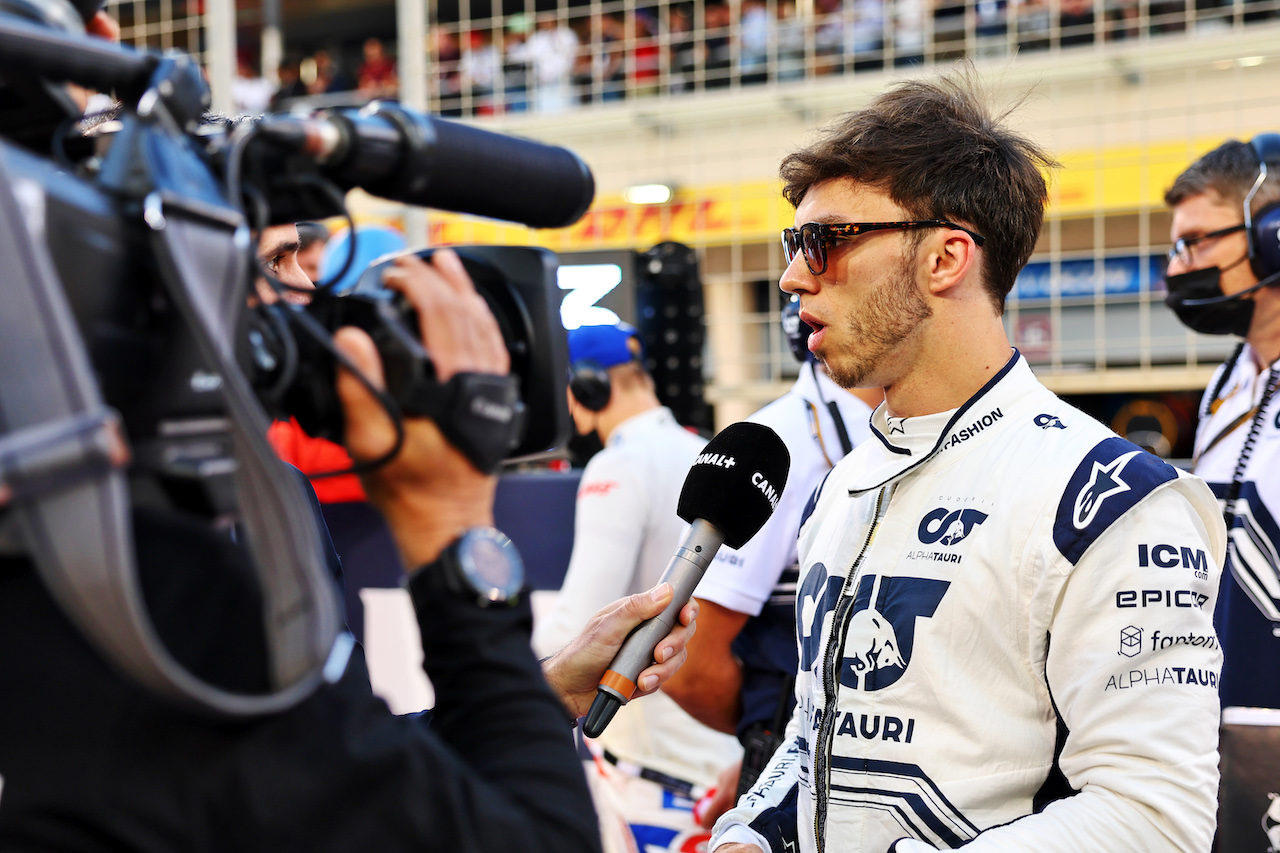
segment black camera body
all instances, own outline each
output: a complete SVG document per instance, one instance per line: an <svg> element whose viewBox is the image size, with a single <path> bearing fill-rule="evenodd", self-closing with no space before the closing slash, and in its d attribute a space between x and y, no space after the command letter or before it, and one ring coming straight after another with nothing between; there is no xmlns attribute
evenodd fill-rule
<svg viewBox="0 0 1280 853"><path fill-rule="evenodd" d="M383 286L381 277L391 258L372 264L349 292L337 294L319 288L305 307L277 305L260 309L277 319L260 320L255 327L264 349L249 354L251 377L276 416L295 418L306 434L341 443L343 436L342 410L334 389L336 362L316 335L296 334L296 376L286 380L282 375L288 360L277 330L284 324L301 325L301 312L330 334L345 325L360 328L371 336L382 360L387 392L403 414L433 417L443 421L450 401L437 399L439 383L431 358L419 339L419 317L403 296ZM547 249L516 246L469 246L454 249L496 319L511 362L511 374L516 380L518 400L508 401L497 386L476 386L484 380L469 378L470 392L481 397L466 408L486 408L501 423L507 419L500 409L510 406L518 424L505 456L522 458L562 446L570 431L562 384L567 373L567 351L560 319L556 256ZM458 441L467 442L472 431L486 427L482 412L463 411ZM435 250L421 250L417 256L428 260Z"/></svg>

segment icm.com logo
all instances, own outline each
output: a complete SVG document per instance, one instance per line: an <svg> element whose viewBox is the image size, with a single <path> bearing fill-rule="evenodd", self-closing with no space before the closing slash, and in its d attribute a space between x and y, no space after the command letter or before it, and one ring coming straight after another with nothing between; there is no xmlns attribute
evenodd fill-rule
<svg viewBox="0 0 1280 853"><path fill-rule="evenodd" d="M1160 543L1153 545L1142 543L1138 546L1138 564L1141 569L1153 566L1160 568L1185 568L1191 570L1196 578L1207 579L1209 575L1208 554L1202 549Z"/></svg>

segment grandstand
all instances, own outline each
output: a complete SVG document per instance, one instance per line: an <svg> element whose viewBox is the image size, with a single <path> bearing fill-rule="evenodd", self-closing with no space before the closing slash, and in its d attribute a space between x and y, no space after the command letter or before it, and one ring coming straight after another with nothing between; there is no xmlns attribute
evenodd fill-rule
<svg viewBox="0 0 1280 853"><path fill-rule="evenodd" d="M1109 419L1124 405L1146 400L1174 455L1188 445L1196 396L1232 342L1188 333L1163 306L1161 277L1169 227L1161 193L1186 163L1223 139L1280 129L1280 18L1273 0L732 0L726 3L655 0L528 0L496 14L484 1L431 0L425 9L334 0L318 6L313 21L300 9L259 8L242 0L238 13L240 47L271 52L278 26L285 53L326 47L353 58L365 36L381 36L398 49L402 98L441 114L572 148L593 167L599 192L591 214L573 228L545 233L431 211L424 226L432 242L534 242L564 252L647 248L667 239L686 243L698 251L704 288L708 342L705 387L719 426L739 418L785 390L796 370L777 324L783 261L777 233L792 217L777 191L776 164L807 132L838 112L858 107L895 78L936 73L962 57L971 59L998 102L1018 103L1014 123L1058 156L1064 167L1052 177L1052 204L1041 242L1010 302L1006 326L1048 385ZM127 38L153 45L222 50L225 59L206 54L216 94L230 89L214 76L237 43L222 0L204 0L205 19L185 15L182 0L113 3ZM628 203L625 191L636 184L665 184L675 194L656 206ZM363 199L358 208L367 214L398 216L399 212ZM358 92L320 95L323 103L359 101ZM339 31L325 32L324 21L343 22Z"/></svg>

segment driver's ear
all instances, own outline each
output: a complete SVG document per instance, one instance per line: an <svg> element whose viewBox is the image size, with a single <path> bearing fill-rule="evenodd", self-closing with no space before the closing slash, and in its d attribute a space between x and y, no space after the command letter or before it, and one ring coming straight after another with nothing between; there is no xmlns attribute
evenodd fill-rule
<svg viewBox="0 0 1280 853"><path fill-rule="evenodd" d="M943 295L965 280L977 260L978 247L972 237L963 231L939 229L936 238L926 240L924 248L926 252L925 260L929 291L934 295Z"/></svg>

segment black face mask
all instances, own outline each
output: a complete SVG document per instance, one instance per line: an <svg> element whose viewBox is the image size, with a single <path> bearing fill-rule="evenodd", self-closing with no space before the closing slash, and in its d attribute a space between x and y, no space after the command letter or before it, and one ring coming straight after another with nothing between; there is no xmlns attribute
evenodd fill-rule
<svg viewBox="0 0 1280 853"><path fill-rule="evenodd" d="M1180 274L1166 276L1168 291L1165 301L1184 325L1197 332L1214 335L1232 334L1245 337L1249 329L1255 308L1255 300L1242 298L1248 291L1225 297L1220 285L1221 271L1217 266Z"/></svg>

